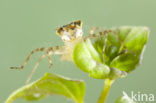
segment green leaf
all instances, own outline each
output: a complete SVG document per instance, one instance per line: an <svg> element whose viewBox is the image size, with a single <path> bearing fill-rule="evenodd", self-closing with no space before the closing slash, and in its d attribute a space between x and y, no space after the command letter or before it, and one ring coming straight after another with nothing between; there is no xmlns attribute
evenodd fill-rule
<svg viewBox="0 0 156 103"><path fill-rule="evenodd" d="M146 27L135 27L131 29L131 30L126 37L124 41L124 44L128 50L134 52L138 57L140 55L143 49L145 44L146 44L148 37L149 29Z"/></svg>
<svg viewBox="0 0 156 103"><path fill-rule="evenodd" d="M99 79L103 79L107 78L110 71L109 67L107 65L103 64L102 63L101 57L100 55L95 49L91 43L91 42L89 39L83 42L78 43L74 49L73 54L73 59L75 64L82 70L89 73L91 77L93 77Z"/></svg>
<svg viewBox="0 0 156 103"><path fill-rule="evenodd" d="M137 103L135 102L124 92L123 91L123 96L119 97L115 102L116 103Z"/></svg>
<svg viewBox="0 0 156 103"><path fill-rule="evenodd" d="M8 99L7 99L5 103L12 103L14 100L19 98L23 98L30 101L33 100L38 100L46 96L51 95L55 95L53 94L60 95L64 96L73 100L77 103L83 103L83 101L85 93L85 85L83 81L73 80L63 77L48 73L46 73L42 78L30 84L24 86L18 89L10 95Z"/></svg>
<svg viewBox="0 0 156 103"><path fill-rule="evenodd" d="M118 68L119 70L129 72L135 69L136 67L139 63L139 57L138 57L132 53L126 53L118 56L114 59L112 60L114 61L112 61L110 66L114 68Z"/></svg>
<svg viewBox="0 0 156 103"><path fill-rule="evenodd" d="M123 71L129 72L128 73L134 70L138 66L141 61L143 55L143 51L145 47L145 45L147 42L149 31L150 30L146 27L121 27L117 30L119 30L119 35L122 40L121 42L123 43L120 47L120 51L124 51L122 50L124 49L122 45L126 46L125 47L125 52L121 53L122 54L117 56L111 61L110 66L111 67L113 67Z"/></svg>
<svg viewBox="0 0 156 103"><path fill-rule="evenodd" d="M136 69L136 68L141 62L143 54L143 51L147 42L148 37L149 33L149 29L146 27L137 27L123 26L125 27L114 28L104 31L108 31L109 32L100 32L104 34L102 34L94 38L95 37L85 39L84 41L80 41L74 48L73 53L73 61L79 69L89 73L91 77L93 77L99 79L105 79L109 78L110 79L114 79L120 77L124 77L126 74L126 72L129 73L134 70ZM103 53L103 47L105 47L104 55ZM107 40L106 44L105 45L106 38ZM108 36L106 36L106 33L107 33Z"/></svg>
<svg viewBox="0 0 156 103"><path fill-rule="evenodd" d="M91 54L88 49L85 43L86 42L82 42L78 43L74 49L73 54L73 59L75 64L82 70L86 72L90 72L92 69L93 68L96 66L96 62L91 55Z"/></svg>
<svg viewBox="0 0 156 103"><path fill-rule="evenodd" d="M90 77L92 77L98 79L102 79L107 78L109 73L110 73L110 70L108 66L103 64L97 64L90 72Z"/></svg>

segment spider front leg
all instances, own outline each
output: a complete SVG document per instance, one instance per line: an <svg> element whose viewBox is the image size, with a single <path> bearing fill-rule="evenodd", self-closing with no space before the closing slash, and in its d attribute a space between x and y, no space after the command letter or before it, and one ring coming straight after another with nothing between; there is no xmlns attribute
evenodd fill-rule
<svg viewBox="0 0 156 103"><path fill-rule="evenodd" d="M52 59L51 61L50 56L53 54L58 54L56 55L60 54L60 55L65 53L66 52L64 46L57 46L55 47L51 47L47 49L46 54L43 54L38 60L33 69L31 73L26 81L25 85L26 84L28 84L31 79L33 75L37 69L40 63L43 58L48 57L48 60L50 64L50 68L51 68L53 64L52 63Z"/></svg>
<svg viewBox="0 0 156 103"><path fill-rule="evenodd" d="M95 35L95 31L97 30L98 31L101 29L98 27L91 27L90 31L89 32L89 36L92 37Z"/></svg>
<svg viewBox="0 0 156 103"><path fill-rule="evenodd" d="M37 48L31 51L31 52L26 59L23 64L19 67L9 67L12 69L24 69L25 66L28 62L34 53L45 51L45 48Z"/></svg>
<svg viewBox="0 0 156 103"><path fill-rule="evenodd" d="M28 56L24 62L20 67L9 67L12 69L24 69L25 66L28 62L34 53L45 51L46 51L47 54L48 54L48 50L45 50L48 48L37 48L33 50L32 51ZM53 64L52 63L51 58L50 60L50 56L51 55L47 55L49 63L50 64L49 68L51 68Z"/></svg>

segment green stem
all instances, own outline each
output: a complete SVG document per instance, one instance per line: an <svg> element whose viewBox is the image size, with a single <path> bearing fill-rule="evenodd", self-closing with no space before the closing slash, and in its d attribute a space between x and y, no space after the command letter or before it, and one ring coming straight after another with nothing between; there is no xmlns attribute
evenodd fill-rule
<svg viewBox="0 0 156 103"><path fill-rule="evenodd" d="M100 97L97 103L106 103L106 100L110 89L112 84L114 81L115 80L106 79L104 83L105 84Z"/></svg>

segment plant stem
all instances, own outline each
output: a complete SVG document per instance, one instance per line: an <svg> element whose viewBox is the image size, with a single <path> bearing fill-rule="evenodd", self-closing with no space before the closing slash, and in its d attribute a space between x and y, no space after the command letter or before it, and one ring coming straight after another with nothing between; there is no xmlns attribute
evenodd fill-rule
<svg viewBox="0 0 156 103"><path fill-rule="evenodd" d="M97 103L106 103L106 100L110 89L112 84L114 81L115 80L106 79L104 83L104 87L102 91L101 95Z"/></svg>

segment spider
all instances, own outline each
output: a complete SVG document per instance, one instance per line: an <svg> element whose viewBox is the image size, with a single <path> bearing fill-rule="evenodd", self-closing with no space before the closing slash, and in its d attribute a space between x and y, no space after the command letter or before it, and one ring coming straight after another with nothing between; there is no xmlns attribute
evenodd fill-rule
<svg viewBox="0 0 156 103"><path fill-rule="evenodd" d="M82 22L79 20L73 22L63 26L56 29L56 34L61 38L64 43L64 45L60 46L49 47L47 48L41 47L43 48L37 48L31 51L31 52L26 59L23 64L19 67L11 67L11 69L24 69L25 66L28 62L34 53L39 52L45 52L45 54L41 55L37 62L36 63L32 71L28 77L27 81L26 79L26 85L30 81L34 73L38 67L40 63L43 58L47 57L48 60L50 65L49 68L51 68L53 64L51 59L50 56L53 55L60 55L62 56L61 59L62 60L72 61L72 53L73 49L77 43L82 42L86 39L90 39L98 37L101 35L105 35L106 37L106 39L104 40L103 53L104 54L106 46L105 46L107 42L107 36L108 32L111 32L111 30L104 31L104 30L99 31L98 34L95 34L95 30L99 30L99 28L97 27L93 27L90 29L89 36L85 37L84 35L83 37ZM103 60L104 62L104 57Z"/></svg>

